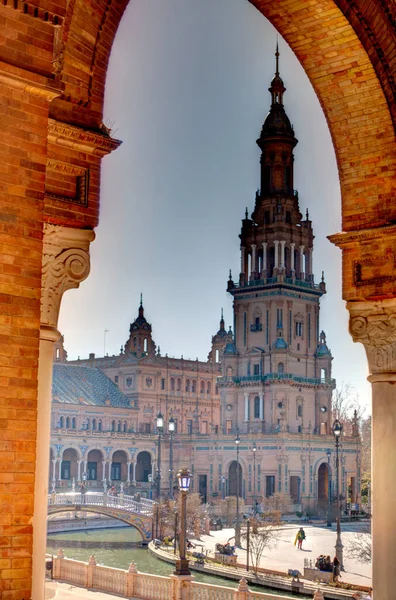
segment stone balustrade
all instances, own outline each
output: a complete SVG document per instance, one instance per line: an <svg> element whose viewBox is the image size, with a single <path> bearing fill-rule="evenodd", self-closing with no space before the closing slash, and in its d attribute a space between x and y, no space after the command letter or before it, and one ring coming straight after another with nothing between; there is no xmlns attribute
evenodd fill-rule
<svg viewBox="0 0 396 600"><path fill-rule="evenodd" d="M279 596L264 593L250 592L246 580L242 578L237 589L192 581L191 577L173 575L169 577L137 572L136 564L132 561L128 570L119 569L97 565L93 554L86 563L66 558L61 548L53 559L53 578L62 581L81 587L119 595L122 597L149 600L213 600L217 598L221 600L277 600Z"/></svg>

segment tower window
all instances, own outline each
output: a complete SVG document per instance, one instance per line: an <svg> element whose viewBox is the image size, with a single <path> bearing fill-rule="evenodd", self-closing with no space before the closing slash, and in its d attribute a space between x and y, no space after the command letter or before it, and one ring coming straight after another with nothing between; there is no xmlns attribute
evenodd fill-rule
<svg viewBox="0 0 396 600"><path fill-rule="evenodd" d="M204 394L205 390L205 382L203 381L201 381L200 388L200 393L203 394Z"/></svg>
<svg viewBox="0 0 396 600"><path fill-rule="evenodd" d="M254 418L260 418L260 400L259 396L256 396L254 400Z"/></svg>
<svg viewBox="0 0 396 600"><path fill-rule="evenodd" d="M260 375L260 366L259 364L255 364L254 367L254 375Z"/></svg>
<svg viewBox="0 0 396 600"><path fill-rule="evenodd" d="M286 211L286 223L291 223L291 213L290 211Z"/></svg>
<svg viewBox="0 0 396 600"><path fill-rule="evenodd" d="M215 361L218 362L219 362L220 357L220 353L218 349L216 349L215 356Z"/></svg>
<svg viewBox="0 0 396 600"><path fill-rule="evenodd" d="M284 372L284 365L282 362L278 364L278 374L283 374Z"/></svg>
<svg viewBox="0 0 396 600"><path fill-rule="evenodd" d="M172 392L175 391L175 379L172 377L170 380L170 388Z"/></svg>
<svg viewBox="0 0 396 600"><path fill-rule="evenodd" d="M302 405L298 405L297 414L298 417L302 417L303 412Z"/></svg>
<svg viewBox="0 0 396 600"><path fill-rule="evenodd" d="M266 224L269 224L271 220L270 215L270 211L268 210L266 210L264 214L264 220Z"/></svg>
<svg viewBox="0 0 396 600"><path fill-rule="evenodd" d="M196 393L197 389L195 388L197 388L197 384L196 380L192 380L192 392L195 393Z"/></svg>
<svg viewBox="0 0 396 600"><path fill-rule="evenodd" d="M178 378L177 381L177 391L180 392L181 390L182 383L181 378Z"/></svg>
<svg viewBox="0 0 396 600"><path fill-rule="evenodd" d="M185 386L185 390L186 392L190 392L190 380L188 379L187 378Z"/></svg>
<svg viewBox="0 0 396 600"><path fill-rule="evenodd" d="M296 337L301 337L302 335L302 322L296 322L295 325L295 333Z"/></svg>
<svg viewBox="0 0 396 600"><path fill-rule="evenodd" d="M147 338L144 338L144 342L143 347L144 352L146 353L148 349L148 343Z"/></svg>
<svg viewBox="0 0 396 600"><path fill-rule="evenodd" d="M163 377L161 380L161 390L164 390L165 388L165 380Z"/></svg>

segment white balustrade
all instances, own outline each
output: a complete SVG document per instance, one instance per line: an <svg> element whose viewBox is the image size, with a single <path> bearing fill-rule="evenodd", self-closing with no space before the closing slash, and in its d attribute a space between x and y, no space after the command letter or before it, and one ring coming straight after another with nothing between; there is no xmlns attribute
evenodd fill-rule
<svg viewBox="0 0 396 600"><path fill-rule="evenodd" d="M168 600L172 599L172 580L169 578L155 575L138 573L134 589L134 597L149 600Z"/></svg>
<svg viewBox="0 0 396 600"><path fill-rule="evenodd" d="M61 505L86 505L105 506L122 509L131 512L148 516L152 516L153 512L154 501L144 498L138 501L132 496L125 495L115 496L98 492L87 492L83 494L79 492L70 492L64 493L48 494L48 506Z"/></svg>
<svg viewBox="0 0 396 600"><path fill-rule="evenodd" d="M231 588L228 588L220 586L196 582L192 582L190 596L190 600L234 600L235 589Z"/></svg>
<svg viewBox="0 0 396 600"><path fill-rule="evenodd" d="M125 571L103 566L96 566L93 570L93 588L105 591L110 593L114 593L122 595L126 595L126 582Z"/></svg>

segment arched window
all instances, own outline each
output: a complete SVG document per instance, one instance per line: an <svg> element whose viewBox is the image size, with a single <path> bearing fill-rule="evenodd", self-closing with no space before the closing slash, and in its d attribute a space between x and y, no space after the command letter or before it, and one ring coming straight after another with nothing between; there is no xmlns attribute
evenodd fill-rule
<svg viewBox="0 0 396 600"><path fill-rule="evenodd" d="M203 381L201 381L200 386L200 393L203 394L204 394L205 390L205 382Z"/></svg>
<svg viewBox="0 0 396 600"><path fill-rule="evenodd" d="M170 383L170 388L171 392L174 392L175 390L175 379L172 377L171 376Z"/></svg>
<svg viewBox="0 0 396 600"><path fill-rule="evenodd" d="M298 417L302 417L303 415L303 409L302 405L298 405L297 413Z"/></svg>
<svg viewBox="0 0 396 600"><path fill-rule="evenodd" d="M148 349L148 342L147 338L144 338L143 351L146 353Z"/></svg>
<svg viewBox="0 0 396 600"><path fill-rule="evenodd" d="M325 368L321 368L320 373L321 381L324 382L326 381L327 377L327 370Z"/></svg>
<svg viewBox="0 0 396 600"><path fill-rule="evenodd" d="M180 392L181 390L182 385L182 381L181 378L178 378L177 381L177 391Z"/></svg>
<svg viewBox="0 0 396 600"><path fill-rule="evenodd" d="M98 421L98 431L102 431L102 422L100 421Z"/></svg>
<svg viewBox="0 0 396 600"><path fill-rule="evenodd" d="M89 430L90 428L90 419L87 419L86 425L86 429Z"/></svg>
<svg viewBox="0 0 396 600"><path fill-rule="evenodd" d="M190 392L190 379L187 379L186 381L185 388L186 392Z"/></svg>
<svg viewBox="0 0 396 600"><path fill-rule="evenodd" d="M259 417L260 419L260 400L259 396L256 396L254 399L254 418L258 419Z"/></svg>
<svg viewBox="0 0 396 600"><path fill-rule="evenodd" d="M195 393L196 393L196 390L197 384L196 380L192 380L192 392Z"/></svg>
<svg viewBox="0 0 396 600"><path fill-rule="evenodd" d="M76 419L74 416L72 419L72 428L75 429L76 429Z"/></svg>
<svg viewBox="0 0 396 600"><path fill-rule="evenodd" d="M68 417L66 417L66 428L69 429L70 427L70 418Z"/></svg>
<svg viewBox="0 0 396 600"><path fill-rule="evenodd" d="M281 361L279 364L278 362L278 374L283 374L284 372L284 365Z"/></svg>
<svg viewBox="0 0 396 600"><path fill-rule="evenodd" d="M96 419L92 419L92 429L93 431L96 430Z"/></svg>
<svg viewBox="0 0 396 600"><path fill-rule="evenodd" d="M62 428L64 427L64 417L62 416L60 416L59 421L59 427Z"/></svg>
<svg viewBox="0 0 396 600"><path fill-rule="evenodd" d="M211 383L209 380L207 383L207 394L211 394L211 390L212 388Z"/></svg>
<svg viewBox="0 0 396 600"><path fill-rule="evenodd" d="M218 362L219 362L220 358L220 353L218 349L216 349L215 357L215 361Z"/></svg>
<svg viewBox="0 0 396 600"><path fill-rule="evenodd" d="M117 426L117 432L121 432L121 421L118 421Z"/></svg>
<svg viewBox="0 0 396 600"><path fill-rule="evenodd" d="M114 432L116 431L116 423L114 419L112 422L111 429L111 431Z"/></svg>

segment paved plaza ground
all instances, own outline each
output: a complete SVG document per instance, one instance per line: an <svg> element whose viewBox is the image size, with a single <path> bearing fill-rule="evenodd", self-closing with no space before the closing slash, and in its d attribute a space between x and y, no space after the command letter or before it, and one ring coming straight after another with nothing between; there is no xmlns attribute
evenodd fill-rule
<svg viewBox="0 0 396 600"><path fill-rule="evenodd" d="M303 574L304 558L314 560L321 554L330 555L332 560L335 553L334 547L336 539L335 524L330 529L324 525L303 525L307 537L303 544L303 549L299 550L294 545L295 536L300 525L282 525L279 529L278 543L270 549L265 550L260 562L261 567L285 572L289 569L297 569ZM365 525L360 523L342 523L342 541L344 545L344 564L345 570L342 574L341 581L367 586L371 586L371 564L362 564L355 560L348 558L345 548L348 541L352 537L360 534ZM234 536L234 529L224 529L220 531L213 531L210 536L203 535L200 540L190 540L203 546L213 551L216 543L225 543ZM246 564L246 549L237 549L239 561Z"/></svg>

